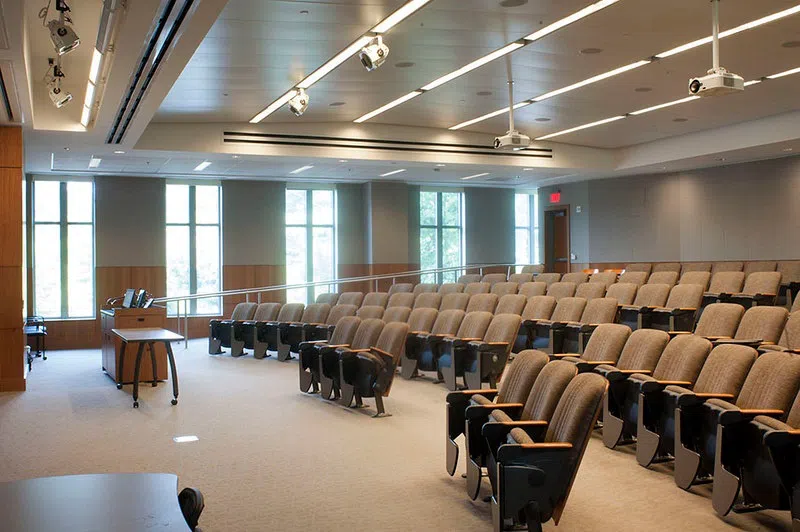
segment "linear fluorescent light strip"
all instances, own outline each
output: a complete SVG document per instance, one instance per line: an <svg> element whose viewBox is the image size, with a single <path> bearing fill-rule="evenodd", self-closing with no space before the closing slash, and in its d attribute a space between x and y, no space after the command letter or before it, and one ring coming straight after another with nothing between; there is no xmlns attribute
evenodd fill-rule
<svg viewBox="0 0 800 532"><path fill-rule="evenodd" d="M101 163L102 159L94 157L91 157L89 164L89 168L95 168L99 167L100 163Z"/></svg>
<svg viewBox="0 0 800 532"><path fill-rule="evenodd" d="M665 103L650 107L639 110L629 113L631 115L639 115L654 111L695 100L701 98L698 96L691 96L684 98Z"/></svg>
<svg viewBox="0 0 800 532"><path fill-rule="evenodd" d="M611 5L621 0L602 0L553 23L542 29L523 38L523 42L515 41L499 49L437 79L420 88L419 90L412 92L358 118L353 122L360 123L366 121L423 93L434 89L484 65L508 54L562 28Z"/></svg>
<svg viewBox="0 0 800 532"><path fill-rule="evenodd" d="M514 106L523 106L549 98L623 73L651 62L650 58L604 73L574 84L519 103ZM800 13L800 5L751 21L725 31L720 32L719 37L724 38L748 30ZM708 36L682 45L653 56L659 59L663 59L712 42L712 37ZM451 130L457 130L506 113L508 108L504 108L461 123L449 128Z"/></svg>
<svg viewBox="0 0 800 532"><path fill-rule="evenodd" d="M204 170L213 163L208 161L204 161L197 165L194 169L195 172L203 171Z"/></svg>
<svg viewBox="0 0 800 532"><path fill-rule="evenodd" d="M273 102L250 120L250 123L258 123L279 109L297 94L297 89L308 89L358 52L371 41L375 36L386 32L426 5L433 0L411 0L392 13L367 33L362 36L299 82L295 87Z"/></svg>
<svg viewBox="0 0 800 532"><path fill-rule="evenodd" d="M312 165L307 165L296 169L290 172L290 174L298 174L315 167Z"/></svg>
<svg viewBox="0 0 800 532"><path fill-rule="evenodd" d="M462 176L461 180L468 180L472 179L489 175L491 173L485 172L487 173L481 173L469 176L463 177Z"/></svg>
<svg viewBox="0 0 800 532"><path fill-rule="evenodd" d="M380 177L385 177L401 173L406 171L406 169L399 169L397 170L388 172L380 175Z"/></svg>
<svg viewBox="0 0 800 532"><path fill-rule="evenodd" d="M579 126L551 134L536 138L535 140L544 140L562 135L589 128L605 124L626 118L626 115L620 115L612 117Z"/></svg>

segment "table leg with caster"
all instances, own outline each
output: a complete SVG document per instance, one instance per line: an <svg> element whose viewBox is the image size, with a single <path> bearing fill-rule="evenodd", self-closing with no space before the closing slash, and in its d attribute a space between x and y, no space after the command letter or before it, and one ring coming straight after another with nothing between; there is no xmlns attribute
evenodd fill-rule
<svg viewBox="0 0 800 532"><path fill-rule="evenodd" d="M126 353L127 342L123 341L122 340L121 345L119 360L119 365L117 369L117 374L118 380L116 385L117 389L122 389L124 376L123 370L124 368L125 351Z"/></svg>
<svg viewBox="0 0 800 532"><path fill-rule="evenodd" d="M172 405L176 405L179 391L178 383L178 379L176 369L173 352L171 346L170 342L165 342L171 373L173 389L173 394L174 398L171 402Z"/></svg>
<svg viewBox="0 0 800 532"><path fill-rule="evenodd" d="M157 376L158 374L154 343L150 342L148 346L150 353L151 362L152 376L151 386L156 388L157 384Z"/></svg>
<svg viewBox="0 0 800 532"><path fill-rule="evenodd" d="M138 347L136 360L134 372L133 393L133 407L138 409L138 392L140 372L141 361L145 345L144 343L140 342Z"/></svg>

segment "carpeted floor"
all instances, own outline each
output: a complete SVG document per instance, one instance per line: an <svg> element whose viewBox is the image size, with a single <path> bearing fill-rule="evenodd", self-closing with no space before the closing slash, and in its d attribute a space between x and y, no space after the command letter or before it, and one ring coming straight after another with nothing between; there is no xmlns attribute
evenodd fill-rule
<svg viewBox="0 0 800 532"><path fill-rule="evenodd" d="M444 466L444 388L427 380L405 381L398 378L385 405L393 417L374 419L371 399L366 410L349 410L298 392L297 363L206 355L206 342L198 340L176 350L181 390L178 406L170 406L171 387L162 383L156 388L143 385L139 410L132 409L130 385L119 391L100 369L100 351L52 351L47 361L36 360L29 376L27 393L0 393L0 480L14 480L41 476L105 472L173 472L179 476L181 486L193 485L203 490L207 504L200 523L204 531L374 530L387 531L424 530L489 531L492 525L488 504L466 498L463 478L447 476ZM651 471L639 467L630 451L610 451L596 435L591 441L558 530L671 531L702 530L791 530L789 512L764 512L719 519L711 508L709 487L699 487L688 493L675 487L668 464ZM179 444L172 441L173 436L196 435L200 441Z"/></svg>

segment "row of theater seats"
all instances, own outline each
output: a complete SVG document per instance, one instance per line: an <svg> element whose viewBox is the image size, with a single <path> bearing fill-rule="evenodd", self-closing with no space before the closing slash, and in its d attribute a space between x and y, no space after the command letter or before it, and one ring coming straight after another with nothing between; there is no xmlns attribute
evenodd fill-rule
<svg viewBox="0 0 800 532"><path fill-rule="evenodd" d="M741 343L708 338L695 334L671 334L653 329L632 330L621 324L599 325L583 354L548 355L536 350L521 351L510 365L498 389L468 390L450 393L446 400L446 470L453 476L460 452L456 439L463 434L467 461L467 494L474 499L479 493L484 468L491 479L493 516L496 530L501 530L504 523L527 524L532 531L551 518L558 522L592 428L602 405L602 439L608 448L635 444L637 461L645 468L654 463L675 460L675 483L685 490L698 483L713 483L712 505L719 514L763 509L791 510L795 529L800 523L800 455L800 351L763 344L757 348ZM800 325L800 312L791 317Z"/></svg>

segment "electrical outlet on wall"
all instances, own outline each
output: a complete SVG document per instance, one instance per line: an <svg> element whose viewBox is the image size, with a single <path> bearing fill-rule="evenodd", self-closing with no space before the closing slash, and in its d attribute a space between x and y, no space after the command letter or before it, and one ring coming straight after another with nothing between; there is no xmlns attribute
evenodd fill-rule
<svg viewBox="0 0 800 532"><path fill-rule="evenodd" d="M575 253L571 253L570 255L570 259L574 261L575 260L577 260L577 255Z"/></svg>

